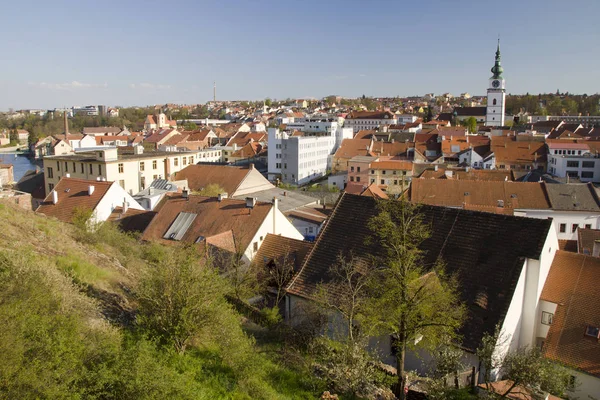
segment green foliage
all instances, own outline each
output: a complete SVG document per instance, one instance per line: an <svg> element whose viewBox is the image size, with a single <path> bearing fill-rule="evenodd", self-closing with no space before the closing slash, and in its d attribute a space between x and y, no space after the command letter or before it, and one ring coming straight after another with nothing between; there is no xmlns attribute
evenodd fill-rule
<svg viewBox="0 0 600 400"><path fill-rule="evenodd" d="M193 122L185 122L183 125L184 130L191 131L197 130L198 128L197 124L196 124Z"/></svg>
<svg viewBox="0 0 600 400"><path fill-rule="evenodd" d="M112 274L106 269L100 268L76 255L71 255L67 256L60 256L56 257L56 264L59 269L72 278L75 282L93 284L106 279L110 278Z"/></svg>

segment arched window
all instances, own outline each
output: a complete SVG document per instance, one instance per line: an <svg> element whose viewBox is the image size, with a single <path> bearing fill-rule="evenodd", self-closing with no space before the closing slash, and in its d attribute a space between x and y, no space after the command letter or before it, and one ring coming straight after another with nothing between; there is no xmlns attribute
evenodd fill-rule
<svg viewBox="0 0 600 400"><path fill-rule="evenodd" d="M495 106L497 104L497 100L495 99L493 99L493 105Z"/></svg>

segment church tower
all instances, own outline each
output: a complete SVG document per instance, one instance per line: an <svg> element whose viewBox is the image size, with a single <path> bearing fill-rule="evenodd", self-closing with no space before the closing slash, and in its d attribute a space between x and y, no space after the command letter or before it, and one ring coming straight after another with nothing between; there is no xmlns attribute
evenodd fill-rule
<svg viewBox="0 0 600 400"><path fill-rule="evenodd" d="M487 90L487 101L486 122L486 126L504 126L505 118L505 81L502 74L504 69L501 66L501 59L499 43L499 38L495 59L495 64L491 70L493 74L489 81L489 87Z"/></svg>

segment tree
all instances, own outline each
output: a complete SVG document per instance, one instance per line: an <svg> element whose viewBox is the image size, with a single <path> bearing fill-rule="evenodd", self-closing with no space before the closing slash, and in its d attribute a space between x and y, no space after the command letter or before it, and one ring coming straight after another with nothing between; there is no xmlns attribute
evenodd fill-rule
<svg viewBox="0 0 600 400"><path fill-rule="evenodd" d="M197 130L198 128L197 124L193 123L195 122L190 122L188 121L183 124L184 130L191 131Z"/></svg>
<svg viewBox="0 0 600 400"><path fill-rule="evenodd" d="M501 334L498 326L493 334L485 333L480 346L476 353L484 366L484 380L487 390L491 392L491 371L502 371L502 378L510 381L509 387L500 394L500 398L507 398L511 394L517 393L524 388L534 393L547 392L560 396L568 388L570 375L565 368L543 357L539 349L535 348L520 348L516 350L509 351L505 354L501 354L497 351L507 344L508 338Z"/></svg>
<svg viewBox="0 0 600 400"><path fill-rule="evenodd" d="M295 273L295 256L288 246L283 252L283 256L278 259L274 259L265 267L265 271L268 275L268 280L267 285L273 287L276 292L275 307L277 307L283 299L286 293L285 289Z"/></svg>
<svg viewBox="0 0 600 400"><path fill-rule="evenodd" d="M264 102L265 106L270 107L272 106L272 100L270 98L266 98Z"/></svg>
<svg viewBox="0 0 600 400"><path fill-rule="evenodd" d="M369 397L374 382L378 380L374 359L368 352L368 330L361 327L366 313L370 312L367 306L370 298L369 287L370 272L367 260L362 259L351 254L347 256L340 254L335 262L329 269L330 281L319 285L317 292L317 300L330 314L333 310L337 315L341 316L344 323L340 332L333 332L333 340L323 337L318 340L316 347L323 361L325 373L334 385L334 389L347 393L354 397Z"/></svg>
<svg viewBox="0 0 600 400"><path fill-rule="evenodd" d="M138 323L150 338L157 340L160 345L173 346L176 351L180 353L184 352L192 339L200 334L205 330L213 329L218 323L221 314L228 311L224 296L226 289L223 281L212 267L209 259L200 257L195 247L175 248L168 255L157 260L142 278L137 289L139 305Z"/></svg>
<svg viewBox="0 0 600 400"><path fill-rule="evenodd" d="M431 107L427 107L427 109L426 114L424 118L424 122L428 122L432 120L433 118L432 108Z"/></svg>
<svg viewBox="0 0 600 400"><path fill-rule="evenodd" d="M423 250L419 247L431 234L417 205L411 204L404 200L380 200L377 205L378 214L369 221L369 226L381 251L379 255L374 257L374 277L371 290L378 295L371 300L370 309L378 311L369 314L374 318L368 325L381 334L392 334L395 339L394 348L396 355L398 378L395 393L401 400L405 399L406 376L404 363L407 350L418 347L425 348L434 348L447 341L457 337L457 331L463 320L464 308L459 301L455 282L444 274L441 259L433 265L425 265Z"/></svg>
<svg viewBox="0 0 600 400"><path fill-rule="evenodd" d="M9 135L10 141L11 144L15 145L19 142L17 129L12 129L14 130L11 130Z"/></svg>
<svg viewBox="0 0 600 400"><path fill-rule="evenodd" d="M476 133L477 131L477 122L476 118L471 116L465 122L465 124L468 129L470 133Z"/></svg>

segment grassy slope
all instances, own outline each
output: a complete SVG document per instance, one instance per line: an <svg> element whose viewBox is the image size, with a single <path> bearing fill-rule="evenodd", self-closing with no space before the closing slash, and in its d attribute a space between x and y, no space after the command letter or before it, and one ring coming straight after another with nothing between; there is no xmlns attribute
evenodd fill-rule
<svg viewBox="0 0 600 400"><path fill-rule="evenodd" d="M117 399L124 393L140 393L140 386L149 385L135 374L136 366L146 375L156 374L162 381L170 379L169 384L161 382L152 395L136 396L140 398L160 398L169 393L172 398L315 398L321 386L306 375L280 367L276 362L260 356L257 367L267 372L259 379L239 379L231 368L222 364L222 355L215 349L196 349L183 356L157 352L145 341L129 345L125 342L134 340L126 328L132 325L135 300L130 291L139 272L145 265L140 256L145 250L132 239L116 237L100 241L83 239L75 227L44 216L25 211L8 202L0 202L0 254L15 262L11 276L19 276L19 269L31 269L43 276L43 284L33 283L31 292L18 291L11 297L28 296L42 286L53 299L60 298L59 310L47 310L41 306L37 314L47 313L48 320L58 320L56 316L75 316L76 321L85 321L86 326L81 328L74 322L73 335L83 337L84 343L94 350L85 349L73 356L74 360L90 354L90 359L99 358L109 360L106 374L117 382L106 386L119 388L121 395L113 394ZM21 335L24 327L15 325L15 329L5 332L5 340L15 340L15 348L31 346L30 341L23 344L10 335ZM26 304L29 299L14 304L23 303L27 310L37 310L39 305L50 301L41 297L38 303ZM14 370L9 371L16 374L14 380L28 382L28 375ZM100 348L111 348L115 342L120 350L103 350L102 357L93 352ZM10 367L0 362L0 375L8 373ZM103 338L88 345L86 338L97 335ZM51 387L57 377L48 377L44 387ZM121 363L126 363L125 372L114 373ZM29 348L21 354L15 353L14 359L23 360L22 354L33 351ZM43 361L50 363L63 363L63 355L55 360ZM23 362L20 369L33 368L29 363ZM5 388L0 378L0 399ZM99 374L92 362L91 374ZM68 344L71 337L67 331L64 341ZM0 307L4 300L0 291ZM127 372L134 375L126 378ZM148 378L151 383L157 379Z"/></svg>

